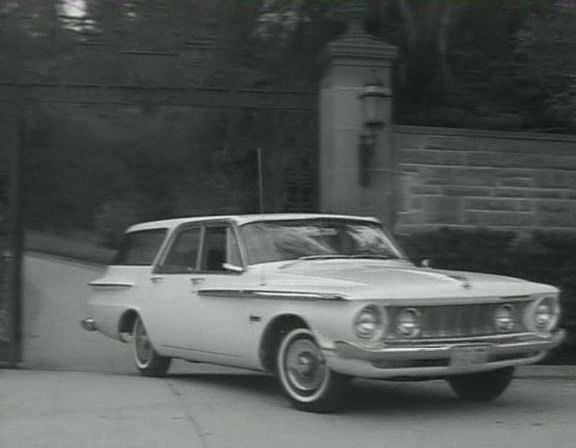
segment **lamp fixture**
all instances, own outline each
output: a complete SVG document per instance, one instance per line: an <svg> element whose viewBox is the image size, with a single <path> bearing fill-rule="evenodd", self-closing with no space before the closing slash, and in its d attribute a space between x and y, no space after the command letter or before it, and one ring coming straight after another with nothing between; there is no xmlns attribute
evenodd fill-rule
<svg viewBox="0 0 576 448"><path fill-rule="evenodd" d="M374 156L377 142L378 132L385 127L386 107L386 99L391 96L389 89L385 87L379 79L375 78L365 84L362 92L359 96L362 111L363 129L359 137L358 157L359 157L359 184L365 187L370 186L369 168Z"/></svg>

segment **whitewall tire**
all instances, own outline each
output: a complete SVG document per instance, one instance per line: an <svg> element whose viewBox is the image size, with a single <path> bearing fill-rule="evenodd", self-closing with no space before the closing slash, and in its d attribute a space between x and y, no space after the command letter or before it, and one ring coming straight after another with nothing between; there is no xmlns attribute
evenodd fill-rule
<svg viewBox="0 0 576 448"><path fill-rule="evenodd" d="M149 377L162 377L166 375L171 362L171 358L158 355L154 348L146 330L143 321L139 315L134 322L133 331L133 346L134 360L136 367L141 375Z"/></svg>
<svg viewBox="0 0 576 448"><path fill-rule="evenodd" d="M312 412L333 412L342 406L348 389L349 377L342 375L331 370L327 364L320 348L311 331L306 328L297 328L289 330L282 340L277 353L276 362L276 373L284 392L295 407L301 410Z"/></svg>

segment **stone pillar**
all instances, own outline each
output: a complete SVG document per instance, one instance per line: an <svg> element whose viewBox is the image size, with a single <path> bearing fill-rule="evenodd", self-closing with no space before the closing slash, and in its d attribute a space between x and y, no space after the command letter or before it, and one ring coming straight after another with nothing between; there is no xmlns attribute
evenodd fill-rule
<svg viewBox="0 0 576 448"><path fill-rule="evenodd" d="M370 181L366 186L361 185L359 171L359 146L364 124L359 97L362 93L365 84L376 79L390 90L391 67L396 55L396 47L378 40L366 33L357 14L355 18L350 24L346 33L328 45L329 64L321 85L320 99L320 208L322 212L335 213L354 214L377 217L388 226L392 226L394 221L393 192L393 184L394 158L392 149L391 97L386 98L385 127L377 132L375 151L368 170Z"/></svg>

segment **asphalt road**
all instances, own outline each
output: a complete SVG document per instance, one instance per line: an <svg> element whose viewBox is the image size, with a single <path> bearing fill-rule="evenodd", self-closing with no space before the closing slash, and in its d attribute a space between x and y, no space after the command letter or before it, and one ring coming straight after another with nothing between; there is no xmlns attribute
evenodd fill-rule
<svg viewBox="0 0 576 448"><path fill-rule="evenodd" d="M88 281L98 276L98 270L46 258L27 257L25 267L26 325L25 368L52 370L48 372L5 373L0 382L0 439L2 447L60 446L91 447L117 446L142 447L171 446L232 448L329 447L334 448L443 447L573 447L576 443L576 381L572 378L518 378L507 393L495 403L467 403L456 398L442 381L419 383L356 382L348 410L336 415L316 415L295 411L289 407L272 378L234 370L180 363L167 379L144 379L133 374L129 347L82 330L78 322L83 315ZM40 433L27 433L31 420ZM40 434L46 444L36 444ZM9 444L17 439L23 444Z"/></svg>

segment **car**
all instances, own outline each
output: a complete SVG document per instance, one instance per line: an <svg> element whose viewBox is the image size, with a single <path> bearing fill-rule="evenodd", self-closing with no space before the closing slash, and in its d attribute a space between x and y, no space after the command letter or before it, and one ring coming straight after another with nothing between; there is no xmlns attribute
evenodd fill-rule
<svg viewBox="0 0 576 448"><path fill-rule="evenodd" d="M560 309L557 287L491 274L444 270L413 264L377 218L317 213L278 213L270 214L176 218L135 224L126 230L118 255L101 277L91 282L88 317L81 321L84 328L133 345L134 366L144 376L161 377L167 374L172 358L272 373L288 399L298 409L311 412L332 412L343 408L350 390L350 382L354 377L387 380L418 380L445 379L457 395L466 400L486 401L495 399L505 391L513 379L515 367L538 362L564 339L564 330L558 328Z"/></svg>

